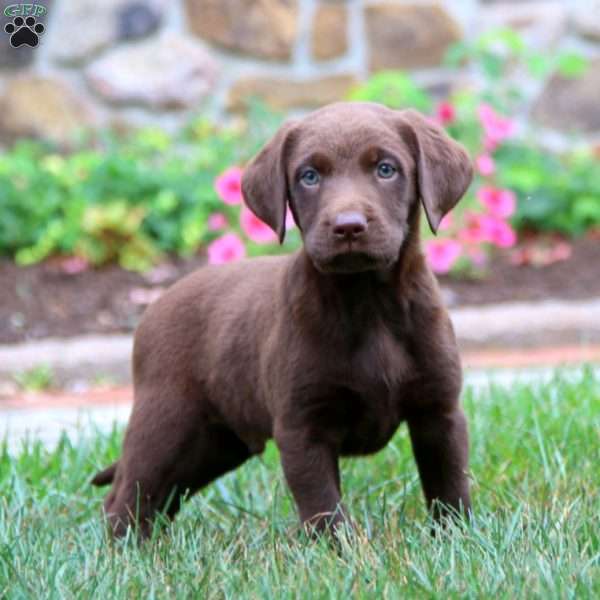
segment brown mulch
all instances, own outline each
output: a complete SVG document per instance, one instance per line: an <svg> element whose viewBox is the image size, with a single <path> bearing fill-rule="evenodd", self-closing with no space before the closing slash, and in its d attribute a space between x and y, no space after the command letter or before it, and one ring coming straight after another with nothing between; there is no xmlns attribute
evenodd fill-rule
<svg viewBox="0 0 600 600"><path fill-rule="evenodd" d="M490 304L504 302L539 301L551 299L578 300L600 297L600 239L591 237L574 241L572 245L572 254L570 258L542 267L537 267L529 265L515 266L510 262L508 253L495 259L492 264L488 274L484 280L459 280L443 277L439 280L446 293L446 301L452 306Z"/></svg>
<svg viewBox="0 0 600 600"><path fill-rule="evenodd" d="M134 329L147 302L175 281L204 263L204 257L196 257L186 260L174 260L146 274L138 274L123 270L117 266L109 266L72 275L66 274L58 263L50 262L28 267L18 267L8 260L0 261L0 343L12 343L49 337L65 337L83 334L129 332ZM514 267L506 256L498 256L492 263L489 276L483 280L476 281L441 278L441 283L448 303L453 307L513 301L535 301L547 299L586 299L600 296L600 239L582 239L574 242L570 259L540 268L529 266Z"/></svg>
<svg viewBox="0 0 600 600"><path fill-rule="evenodd" d="M204 257L194 257L188 260L173 260L146 274L141 274L125 270L116 265L112 265L75 274L66 274L57 263L49 262L26 267L19 267L9 260L0 260L0 343L13 343L49 337L67 337L84 334L129 332L134 329L146 305L142 299L135 300L141 290L159 291L205 263Z"/></svg>

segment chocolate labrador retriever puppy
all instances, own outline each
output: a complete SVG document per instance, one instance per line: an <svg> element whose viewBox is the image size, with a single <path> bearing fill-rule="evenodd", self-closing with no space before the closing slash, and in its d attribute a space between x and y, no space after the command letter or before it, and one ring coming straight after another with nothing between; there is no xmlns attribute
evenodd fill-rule
<svg viewBox="0 0 600 600"><path fill-rule="evenodd" d="M242 185L246 205L284 240L286 210L289 205L303 238L303 248L291 255L248 260L224 266L207 266L179 281L147 310L137 330L133 354L135 401L120 460L95 476L94 485L114 484L103 506L117 536L136 522L146 535L158 510L174 517L183 494L194 492L263 451L266 440L273 437L280 451L283 470L303 521L318 531L348 520L341 504L339 456L373 454L384 447L402 422L406 420L426 499L438 518L450 507L463 512L469 509L467 422L459 405L461 367L453 329L419 244L420 204L433 231L464 194L473 176L469 155L440 128L413 110L395 111L370 103L337 103L283 126L245 170Z"/></svg>

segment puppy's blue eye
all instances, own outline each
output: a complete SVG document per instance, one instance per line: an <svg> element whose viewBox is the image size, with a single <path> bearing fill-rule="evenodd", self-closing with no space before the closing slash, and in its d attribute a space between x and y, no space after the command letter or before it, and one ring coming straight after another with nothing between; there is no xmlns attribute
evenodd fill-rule
<svg viewBox="0 0 600 600"><path fill-rule="evenodd" d="M377 174L379 178L385 179L389 179L393 177L397 170L391 163L382 161L377 166Z"/></svg>
<svg viewBox="0 0 600 600"><path fill-rule="evenodd" d="M318 172L314 169L307 169L301 174L300 181L304 184L308 186L313 186L318 184L320 180L320 176Z"/></svg>

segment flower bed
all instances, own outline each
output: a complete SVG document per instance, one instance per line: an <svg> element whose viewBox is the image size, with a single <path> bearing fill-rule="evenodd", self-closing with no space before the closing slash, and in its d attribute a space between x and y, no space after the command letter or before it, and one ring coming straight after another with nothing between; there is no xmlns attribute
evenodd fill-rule
<svg viewBox="0 0 600 600"><path fill-rule="evenodd" d="M58 257L64 270L71 273L116 262L126 269L146 271L169 255L192 256L206 247L210 263L221 263L259 254L287 252L299 246L300 236L290 216L287 221L289 232L283 247L278 246L274 233L243 206L240 188L242 166L274 132L281 118L255 106L245 121L219 128L199 118L173 137L157 129L144 129L124 140L107 137L66 156L34 142L22 142L0 157L0 252L23 266ZM485 275L493 251L512 249L520 240L527 242L508 255L513 264L545 264L570 256L570 238L600 227L600 170L597 157L585 150L557 156L536 145L533 132L515 119L522 99L515 86L515 76L535 77L555 69L574 77L586 66L576 55L561 55L549 60L530 52L511 30L487 33L470 45L458 45L450 52L450 64L469 60L480 76L480 86L454 91L448 100L437 104L402 72L378 73L352 93L351 99L382 102L396 109L411 105L423 111L469 149L475 161L476 179L467 196L443 222L439 236L434 239L424 226L425 248L430 264L437 274ZM545 237L541 246L530 234L539 232L561 235Z"/></svg>

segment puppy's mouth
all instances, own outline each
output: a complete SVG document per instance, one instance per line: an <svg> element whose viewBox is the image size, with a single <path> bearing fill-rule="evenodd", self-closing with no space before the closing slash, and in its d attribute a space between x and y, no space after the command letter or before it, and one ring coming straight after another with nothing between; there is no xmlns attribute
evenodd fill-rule
<svg viewBox="0 0 600 600"><path fill-rule="evenodd" d="M404 237L401 232L397 235L378 236L385 239L367 239L342 241L338 240L323 240L309 234L305 240L305 249L313 264L318 271L328 274L350 274L371 271L387 271L397 261Z"/></svg>
<svg viewBox="0 0 600 600"><path fill-rule="evenodd" d="M349 252L340 253L327 258L327 260L314 261L317 268L324 273L339 273L343 274L358 273L368 271L377 270L389 267L389 261L383 259L367 252L361 251L347 251Z"/></svg>

